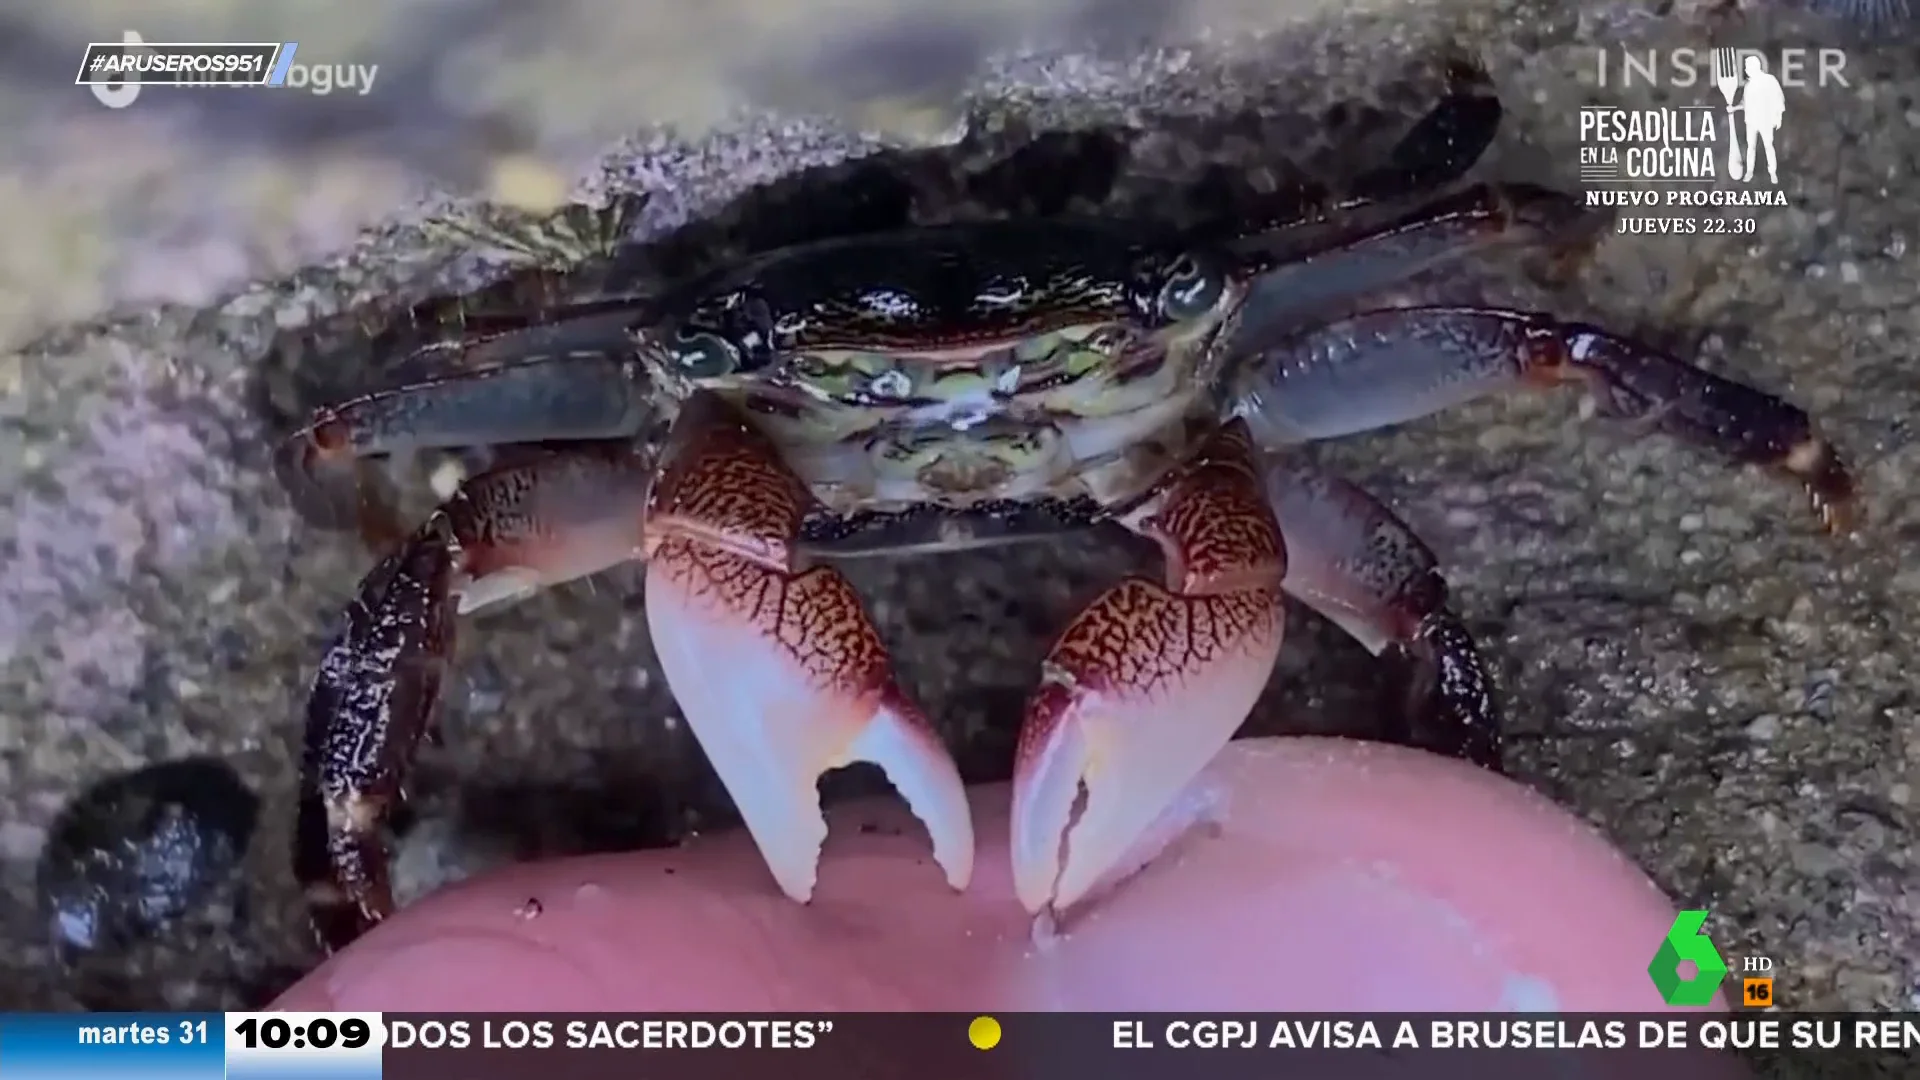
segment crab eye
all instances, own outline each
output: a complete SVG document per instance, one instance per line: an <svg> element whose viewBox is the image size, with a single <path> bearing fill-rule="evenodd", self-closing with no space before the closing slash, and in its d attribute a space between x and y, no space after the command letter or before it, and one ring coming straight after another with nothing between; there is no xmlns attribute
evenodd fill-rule
<svg viewBox="0 0 1920 1080"><path fill-rule="evenodd" d="M672 347L672 361L683 375L697 379L713 378L729 374L739 366L740 352L726 340L710 333L693 333L681 336Z"/></svg>
<svg viewBox="0 0 1920 1080"><path fill-rule="evenodd" d="M1188 254L1174 264L1160 293L1159 304L1162 314L1170 320L1178 321L1196 318L1207 314L1218 303L1226 288L1226 280L1221 271Z"/></svg>

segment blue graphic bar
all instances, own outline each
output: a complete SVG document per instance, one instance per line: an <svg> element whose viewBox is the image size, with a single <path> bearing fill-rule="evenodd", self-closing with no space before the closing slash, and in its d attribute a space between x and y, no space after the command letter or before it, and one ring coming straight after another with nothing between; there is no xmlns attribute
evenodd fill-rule
<svg viewBox="0 0 1920 1080"><path fill-rule="evenodd" d="M133 1076L163 1080L223 1080L226 1076L226 1021L221 1013L150 1013L20 1014L0 1014L0 1076L8 1080L113 1080Z"/></svg>
<svg viewBox="0 0 1920 1080"><path fill-rule="evenodd" d="M287 77L298 46L298 42L285 42L280 47L275 64L267 81L267 86L283 86Z"/></svg>

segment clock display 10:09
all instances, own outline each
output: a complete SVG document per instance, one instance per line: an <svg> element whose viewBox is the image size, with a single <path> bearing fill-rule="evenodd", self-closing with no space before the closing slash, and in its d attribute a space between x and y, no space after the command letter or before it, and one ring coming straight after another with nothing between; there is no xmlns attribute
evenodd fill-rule
<svg viewBox="0 0 1920 1080"><path fill-rule="evenodd" d="M245 1049L280 1049L292 1044L319 1049L328 1049L337 1045L345 1050L364 1047L372 1035L369 1026L364 1019L350 1018L338 1023L325 1019L317 1019L308 1024L292 1024L281 1018L269 1018L263 1021L252 1017L235 1025L233 1031L241 1037Z"/></svg>

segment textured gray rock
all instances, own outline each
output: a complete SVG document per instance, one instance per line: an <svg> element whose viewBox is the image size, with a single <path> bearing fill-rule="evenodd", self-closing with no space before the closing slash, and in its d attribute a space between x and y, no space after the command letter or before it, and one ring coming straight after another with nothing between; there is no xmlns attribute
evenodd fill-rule
<svg viewBox="0 0 1920 1080"><path fill-rule="evenodd" d="M1850 543L1825 541L1788 487L1720 467L1683 447L1577 419L1571 399L1492 402L1395 433L1326 447L1321 458L1401 508L1448 564L1459 604L1503 674L1518 774L1595 821L1676 896L1714 910L1710 929L1726 952L1774 957L1788 1007L1910 1006L1915 977L1913 616L1920 575L1899 560L1920 530L1909 480L1920 468L1910 429L1920 390L1909 364L1918 325L1912 219L1914 47L1853 52L1854 87L1825 90L1780 146L1793 209L1760 211L1754 236L1611 239L1582 280L1550 298L1519 282L1519 296L1626 328L1703 337L1702 362L1807 405L1856 460L1873 517ZM333 616L369 560L348 544L295 522L265 468L267 440L297 407L377 375L350 346L353 327L407 302L487 280L499 261L447 246L413 210L368 235L348 254L200 308L168 306L54 332L0 368L0 635L0 1007L239 1004L306 962L285 852L301 698ZM474 625L446 720L447 746L426 754L403 869L415 889L496 858L658 841L720 820L726 801L666 696L629 583L616 578L542 597ZM1324 98L1349 96L1410 68L1442 38L1470 40L1492 67L1511 113L1491 174L1569 181L1594 43L1633 33L1646 45L1703 41L1690 26L1518 5L1437 6L1389 21L1357 20L1276 41L1108 58L1037 56L995 61L972 78L980 130L1001 129L971 169L1035 132L1129 122L1183 130L1250 106L1287 133ZM251 856L255 924L215 939L154 944L104 978L55 975L32 899L32 865L61 805L102 773L193 753L225 756L264 794L262 825ZM1138 555L1115 537L1089 536L1015 549L855 567L909 687L940 717L972 777L1004 771L1020 703L1046 637L1082 598ZM652 236L720 210L748 187L885 146L828 123L761 116L693 141L653 132L616 149L583 189L651 191L642 231ZM1364 731L1376 707L1372 661L1318 621L1304 616L1250 731ZM1814 23L1724 29L1729 41L1819 44L1831 28Z"/></svg>

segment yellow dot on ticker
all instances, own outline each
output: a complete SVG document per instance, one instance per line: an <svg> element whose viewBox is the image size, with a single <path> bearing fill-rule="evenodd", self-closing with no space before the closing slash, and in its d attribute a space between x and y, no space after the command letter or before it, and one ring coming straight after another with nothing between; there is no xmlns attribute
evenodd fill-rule
<svg viewBox="0 0 1920 1080"><path fill-rule="evenodd" d="M988 1016L979 1016L971 1021L968 1028L968 1037L971 1044L978 1050L988 1050L997 1046L1001 1039L1001 1026L995 1018Z"/></svg>

